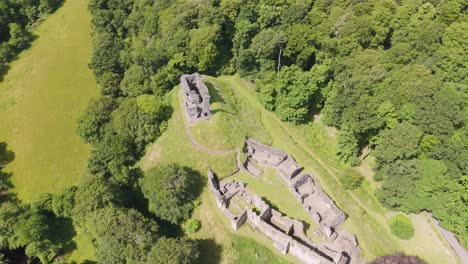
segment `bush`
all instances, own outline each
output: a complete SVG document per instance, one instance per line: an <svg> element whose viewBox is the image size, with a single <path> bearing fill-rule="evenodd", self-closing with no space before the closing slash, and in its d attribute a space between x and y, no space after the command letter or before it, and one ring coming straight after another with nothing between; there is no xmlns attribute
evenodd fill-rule
<svg viewBox="0 0 468 264"><path fill-rule="evenodd" d="M413 237L414 233L414 229L411 220L407 217L403 215L397 215L391 219L390 226L392 234L396 236L401 239L407 240Z"/></svg>
<svg viewBox="0 0 468 264"><path fill-rule="evenodd" d="M340 179L341 182L345 190L353 190L359 188L362 183L363 179L362 175L359 174L353 171L347 171Z"/></svg>
<svg viewBox="0 0 468 264"><path fill-rule="evenodd" d="M198 231L201 227L201 223L200 220L191 218L187 221L184 226L184 230L188 233L194 233Z"/></svg>

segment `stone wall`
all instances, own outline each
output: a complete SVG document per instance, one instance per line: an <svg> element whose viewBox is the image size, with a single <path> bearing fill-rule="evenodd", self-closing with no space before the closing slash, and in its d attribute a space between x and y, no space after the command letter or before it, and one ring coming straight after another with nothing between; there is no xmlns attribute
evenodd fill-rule
<svg viewBox="0 0 468 264"><path fill-rule="evenodd" d="M245 149L244 149L247 156L250 160L252 160L261 165L273 167L277 166L287 158L287 154L281 151L271 147L264 145L253 139L247 137L246 142Z"/></svg>
<svg viewBox="0 0 468 264"><path fill-rule="evenodd" d="M291 254L304 263L329 264L334 263L351 264L360 263L360 253L354 236L344 231L335 232L323 243L315 246L307 236L304 230L304 224L298 220L283 215L278 211L272 208L258 196L245 188L245 184L240 182L235 181L219 182L215 173L209 170L208 177L210 191L217 202L218 206L229 221L231 226L234 230L238 229L246 222L272 240L274 247L284 254ZM242 212L240 213L234 213L228 208L233 208ZM245 209L240 208L237 202L244 205ZM302 182L306 182L310 180L302 180Z"/></svg>
<svg viewBox="0 0 468 264"><path fill-rule="evenodd" d="M288 155L286 159L281 163L277 166L277 171L280 177L285 180L290 180L296 176L298 174L299 174L302 169L302 166L301 166L296 162L292 156Z"/></svg>
<svg viewBox="0 0 468 264"><path fill-rule="evenodd" d="M325 193L312 175L308 174L303 174L297 179L290 189L294 195L306 210L314 221L323 229L334 228L343 223L347 216L338 208L330 197Z"/></svg>
<svg viewBox="0 0 468 264"><path fill-rule="evenodd" d="M303 168L295 161L293 157L277 149L263 144L251 138L246 138L245 144L244 151L247 157L244 166L248 173L256 177L260 175L263 171L259 168L254 165L254 162L258 164L270 167L274 167L277 171L278 175L284 180L290 180L296 176Z"/></svg>
<svg viewBox="0 0 468 264"><path fill-rule="evenodd" d="M194 122L203 119L208 119L212 115L210 105L210 97L209 92L207 87L202 80L199 73L195 73L190 75L186 74L181 76L180 81L182 89L184 100L184 105L189 122Z"/></svg>
<svg viewBox="0 0 468 264"><path fill-rule="evenodd" d="M300 176L296 176L301 172L302 168L295 160L292 156L280 150L265 145L251 138L246 138L244 150L247 158L244 163L244 167L249 174L257 178L263 171L253 163L276 168L277 173L290 189L291 192L294 196L301 204L308 213L313 221L321 228L321 232L328 237L332 234L335 227L341 225L347 216L337 207L333 201L322 189L316 180L309 174L303 174Z"/></svg>
<svg viewBox="0 0 468 264"><path fill-rule="evenodd" d="M263 170L258 167L252 162L248 159L243 163L243 167L251 176L256 177L260 176L263 172Z"/></svg>

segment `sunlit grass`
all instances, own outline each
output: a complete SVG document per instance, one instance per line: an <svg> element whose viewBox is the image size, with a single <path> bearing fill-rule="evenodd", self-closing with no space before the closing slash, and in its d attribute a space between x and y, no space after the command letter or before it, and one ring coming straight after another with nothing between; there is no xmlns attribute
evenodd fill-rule
<svg viewBox="0 0 468 264"><path fill-rule="evenodd" d="M20 54L19 58L11 64L11 69L0 84L0 118L1 122L0 141L5 141L15 154L15 160L7 166L7 170L13 174L12 181L15 187L13 190L21 200L28 202L34 200L42 193L59 191L76 183L85 170L89 147L83 143L75 133L76 119L84 110L90 98L97 95L97 89L94 77L88 66L91 55L91 32L90 16L87 10L88 1L78 0L66 0L63 6L38 26L34 31L37 38L29 49ZM79 231L74 239L77 247L67 261L81 263L85 260L94 260L92 244Z"/></svg>
<svg viewBox="0 0 468 264"><path fill-rule="evenodd" d="M5 141L15 154L14 160L6 169L13 173L12 180L15 187L13 191L24 201L30 201L38 197L41 193L57 191L74 184L84 171L86 164L88 148L75 133L76 119L84 110L90 98L97 95L97 88L92 72L88 69L91 53L90 18L87 9L87 1L75 0L67 0L64 5L33 31L37 38L30 48L21 54L18 59L11 64L11 69L0 84L0 118L1 122L0 141Z"/></svg>

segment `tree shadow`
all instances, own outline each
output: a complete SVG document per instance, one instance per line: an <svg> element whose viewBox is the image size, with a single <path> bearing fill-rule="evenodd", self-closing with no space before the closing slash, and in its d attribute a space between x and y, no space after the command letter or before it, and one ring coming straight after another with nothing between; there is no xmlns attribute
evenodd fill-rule
<svg viewBox="0 0 468 264"><path fill-rule="evenodd" d="M183 234L184 234L180 225L171 223L171 222L158 218L157 221L158 225L159 223L159 228L158 233L162 236L166 237L170 237L175 238L183 236Z"/></svg>
<svg viewBox="0 0 468 264"><path fill-rule="evenodd" d="M167 120L171 119L175 111L174 110L172 106L170 105L165 105L163 109L162 114L160 117L160 120Z"/></svg>
<svg viewBox="0 0 468 264"><path fill-rule="evenodd" d="M0 82L4 82L4 78L11 68L10 64L18 59L20 54L31 47L33 42L40 37L30 32L28 32L27 37L29 37L29 41L26 46L22 49L14 51L7 57L6 58L7 65L3 66L0 70Z"/></svg>
<svg viewBox="0 0 468 264"><path fill-rule="evenodd" d="M9 191L10 188L11 190L14 186L11 181L12 173L8 173L0 171L0 204L4 202L13 202L18 201L17 193L13 193Z"/></svg>
<svg viewBox="0 0 468 264"><path fill-rule="evenodd" d="M221 262L221 259L222 247L213 240L211 239L199 239L201 240L197 240L198 245L200 254L199 257L199 263L210 264L216 264Z"/></svg>
<svg viewBox="0 0 468 264"><path fill-rule="evenodd" d="M208 88L210 95L210 103L213 103L218 102L223 104L227 104L226 103L224 99L219 92L218 88L217 90L215 86L215 85L209 82L205 82L205 83Z"/></svg>
<svg viewBox="0 0 468 264"><path fill-rule="evenodd" d="M8 201L17 201L17 195L8 191L14 187L12 183L11 178L13 174L9 172L2 171L2 168L6 166L6 165L14 160L15 156L14 151L8 150L6 142L0 142L0 203Z"/></svg>
<svg viewBox="0 0 468 264"><path fill-rule="evenodd" d="M9 150L8 151L7 144L4 142L0 142L0 167L5 165L13 161L15 157L15 155L13 151Z"/></svg>
<svg viewBox="0 0 468 264"><path fill-rule="evenodd" d="M62 217L54 217L51 224L51 242L56 245L60 245L62 249L61 253L65 254L71 252L77 248L76 242L72 240L76 235L75 229L71 219Z"/></svg>
<svg viewBox="0 0 468 264"><path fill-rule="evenodd" d="M4 77L8 72L11 68L10 64L8 64L6 65L1 68L0 69L0 82L3 82L4 81Z"/></svg>
<svg viewBox="0 0 468 264"><path fill-rule="evenodd" d="M201 194L206 183L205 178L203 178L200 172L189 167L185 167L188 171L190 176L191 176L190 181L191 179L190 188L190 193L193 195L194 199L198 198Z"/></svg>
<svg viewBox="0 0 468 264"><path fill-rule="evenodd" d="M25 248L23 247L19 247L15 249L0 249L0 255L4 254L2 259L0 259L0 263L11 264L15 263L16 264L27 264L28 262L28 258L25 252Z"/></svg>
<svg viewBox="0 0 468 264"><path fill-rule="evenodd" d="M79 264L98 264L98 262L89 260L84 260L84 261Z"/></svg>

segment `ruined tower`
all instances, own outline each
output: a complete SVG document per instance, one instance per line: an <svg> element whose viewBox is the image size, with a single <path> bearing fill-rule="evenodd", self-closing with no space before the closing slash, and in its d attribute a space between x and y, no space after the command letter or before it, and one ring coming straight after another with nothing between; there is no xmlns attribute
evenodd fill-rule
<svg viewBox="0 0 468 264"><path fill-rule="evenodd" d="M201 119L209 119L212 114L210 106L210 97L209 92L207 87L202 80L199 73L195 73L190 75L186 74L181 76L180 80L183 91L184 101L184 105L187 115L189 122L195 122Z"/></svg>

